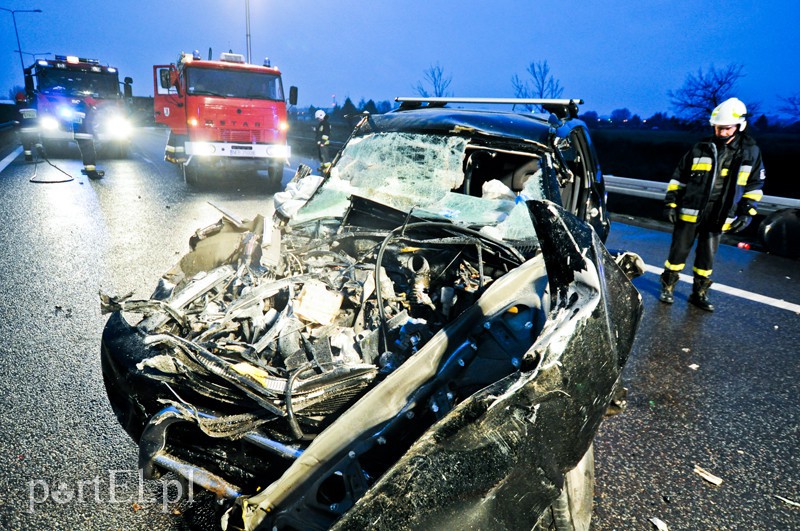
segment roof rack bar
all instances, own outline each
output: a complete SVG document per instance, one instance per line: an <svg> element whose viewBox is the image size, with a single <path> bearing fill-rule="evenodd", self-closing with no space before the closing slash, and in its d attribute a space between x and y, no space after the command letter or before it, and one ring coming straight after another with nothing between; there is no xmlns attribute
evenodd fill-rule
<svg viewBox="0 0 800 531"><path fill-rule="evenodd" d="M542 99L520 98L505 98L447 97L396 97L395 101L399 102L418 103L468 103L491 104L518 104L522 105L526 104L533 105L560 105L583 104L585 100L579 99Z"/></svg>

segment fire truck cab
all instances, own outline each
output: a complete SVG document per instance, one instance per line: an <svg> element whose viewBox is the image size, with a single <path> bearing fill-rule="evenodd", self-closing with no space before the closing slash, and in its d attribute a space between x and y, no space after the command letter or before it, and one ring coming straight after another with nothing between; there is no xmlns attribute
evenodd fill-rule
<svg viewBox="0 0 800 531"><path fill-rule="evenodd" d="M155 121L168 127L170 131L165 151L165 160L180 165L187 183L193 184L202 178L216 178L232 172L249 172L267 170L271 188L280 186L284 168L291 154L287 141L287 101L284 94L280 71L266 61L262 66L247 64L241 54L222 53L219 60L203 60L196 53L180 53L176 64L154 66L154 107ZM291 87L288 102L294 106L297 101L297 87Z"/></svg>
<svg viewBox="0 0 800 531"><path fill-rule="evenodd" d="M98 60L56 54L54 59L40 59L24 70L26 95L32 107L36 109L39 135L47 153L53 153L61 150L74 141L73 127L79 120L90 119L88 130L94 135L97 150L108 155L126 157L131 140L132 128L129 118L128 105L132 97L131 78L126 76L121 93L118 70L114 67L101 65ZM80 109L90 102L93 109L90 117L82 116Z"/></svg>

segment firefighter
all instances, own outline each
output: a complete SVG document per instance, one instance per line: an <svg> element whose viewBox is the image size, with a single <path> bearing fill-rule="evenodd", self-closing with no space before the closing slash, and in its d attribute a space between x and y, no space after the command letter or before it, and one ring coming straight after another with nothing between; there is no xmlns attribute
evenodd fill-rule
<svg viewBox="0 0 800 531"><path fill-rule="evenodd" d="M318 122L315 128L316 134L316 141L318 148L319 157L321 165L319 171L324 173L328 171L331 165L331 160L329 151L331 130L331 126L325 111L320 109L315 112L315 118Z"/></svg>
<svg viewBox="0 0 800 531"><path fill-rule="evenodd" d="M96 101L90 95L76 104L73 122L73 137L77 144L81 153L82 161L84 167L80 172L92 179L98 179L104 176L104 171L100 170L96 167L96 154L93 129L93 121Z"/></svg>
<svg viewBox="0 0 800 531"><path fill-rule="evenodd" d="M18 135L23 148L25 162L31 162L34 160L33 155L33 149L39 144L37 120L37 113L36 109L29 106L26 94L20 91L15 95L15 99L19 121Z"/></svg>
<svg viewBox="0 0 800 531"><path fill-rule="evenodd" d="M735 233L744 230L756 214L757 203L762 199L765 173L761 152L755 141L745 132L747 111L744 103L736 98L730 98L716 107L711 114L709 122L714 129L714 135L697 143L681 160L668 185L665 200L664 215L674 226L671 245L661 280L660 301L669 304L674 302L673 292L693 243L697 240L693 271L693 288L688 302L711 313L715 309L708 296L714 258L723 232Z"/></svg>

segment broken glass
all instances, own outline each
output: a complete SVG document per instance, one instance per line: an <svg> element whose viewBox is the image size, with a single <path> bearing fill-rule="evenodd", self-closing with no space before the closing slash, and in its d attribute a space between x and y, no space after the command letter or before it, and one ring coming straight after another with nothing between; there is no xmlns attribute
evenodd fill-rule
<svg viewBox="0 0 800 531"><path fill-rule="evenodd" d="M299 222L324 217L341 217L349 205L349 197L354 194L364 196L402 210L409 210L414 207L427 207L438 202L451 190L460 186L463 181L463 166L464 154L468 139L450 136L402 133L378 133L351 140L343 151L337 164L332 168L330 177L315 196L296 216L295 221Z"/></svg>

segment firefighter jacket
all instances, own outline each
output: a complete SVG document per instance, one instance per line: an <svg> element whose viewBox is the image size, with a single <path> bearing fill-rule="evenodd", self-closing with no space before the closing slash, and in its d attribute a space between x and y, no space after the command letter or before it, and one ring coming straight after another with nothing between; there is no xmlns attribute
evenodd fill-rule
<svg viewBox="0 0 800 531"><path fill-rule="evenodd" d="M698 223L702 218L711 224L712 230L727 231L736 217L744 215L755 216L758 201L762 200L765 172L760 149L749 135L740 132L737 138L733 140L733 154L727 167L720 167L719 150L713 137L697 143L681 160L668 185L664 206L678 209L678 219L690 223ZM719 201L721 202L714 219L703 218L704 210L709 205L709 198L718 179L725 179L725 184Z"/></svg>
<svg viewBox="0 0 800 531"><path fill-rule="evenodd" d="M316 140L317 144L321 146L325 146L329 145L330 141L331 130L331 126L326 115L316 126Z"/></svg>

